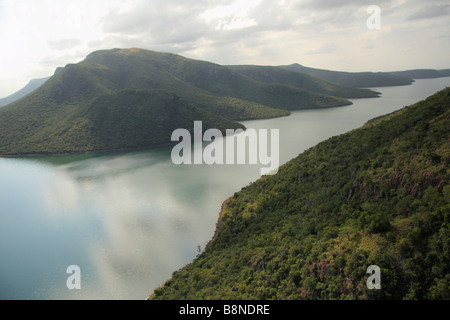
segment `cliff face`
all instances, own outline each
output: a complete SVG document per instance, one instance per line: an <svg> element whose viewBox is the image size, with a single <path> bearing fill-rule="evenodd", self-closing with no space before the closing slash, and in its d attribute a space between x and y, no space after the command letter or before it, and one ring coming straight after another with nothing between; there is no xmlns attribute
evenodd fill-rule
<svg viewBox="0 0 450 320"><path fill-rule="evenodd" d="M450 299L450 188L449 184L450 144L450 89L446 89L416 104L389 115L371 121L361 128L325 141L306 151L280 168L277 175L264 177L238 192L227 201L221 213L216 234L203 253L190 264L175 272L167 283L153 292L152 299L427 299ZM366 284L368 278L367 267L377 264L381 271L381 290L369 290Z"/></svg>

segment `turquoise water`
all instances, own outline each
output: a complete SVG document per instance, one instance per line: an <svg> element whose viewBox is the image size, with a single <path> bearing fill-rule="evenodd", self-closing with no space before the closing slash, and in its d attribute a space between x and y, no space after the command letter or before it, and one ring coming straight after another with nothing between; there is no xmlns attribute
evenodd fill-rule
<svg viewBox="0 0 450 320"><path fill-rule="evenodd" d="M171 147L165 147L143 151L25 159L0 159L0 299L144 299L157 287L165 282L173 272L191 261L213 236L221 204L227 198L259 177L260 165L174 165L171 160ZM362 125L371 118L388 113L421 100L450 84L450 78L418 80L411 86L374 88L383 94L381 98L353 100L354 105L330 109L298 111L284 118L243 122L249 129L279 129L280 136L279 145L281 163L288 161L303 151L332 136L344 133ZM71 265L79 265L81 272L81 290L68 290L66 268Z"/></svg>

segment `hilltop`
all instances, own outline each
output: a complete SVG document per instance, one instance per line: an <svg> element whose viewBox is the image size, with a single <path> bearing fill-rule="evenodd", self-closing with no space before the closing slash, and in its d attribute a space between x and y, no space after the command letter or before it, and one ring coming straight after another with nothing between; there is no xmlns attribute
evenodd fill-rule
<svg viewBox="0 0 450 320"><path fill-rule="evenodd" d="M297 75L293 72L289 81L265 81L214 63L190 59L174 54L134 48L102 50L91 53L83 61L60 68L36 90L22 98L0 109L0 155L9 156L31 154L52 154L96 151L110 148L121 149L138 148L170 143L166 133L174 128L175 124L190 129L194 120L208 119L205 129L214 124L220 129L226 125L230 129L242 127L237 120L272 118L289 115L291 110L344 106L352 103L345 98L346 93L373 97L379 94L368 90L346 89L312 78L291 82ZM162 123L161 113L171 112L171 120ZM173 105L162 92L174 96L177 106ZM109 130L97 119L108 119ZM172 112L179 109L180 113Z"/></svg>
<svg viewBox="0 0 450 320"><path fill-rule="evenodd" d="M173 273L172 277L152 294L151 299L450 299L450 293L450 190L449 181L450 147L448 136L450 121L450 87L422 101L393 113L370 121L360 128L329 139L309 149L281 167L276 175L265 176L236 193L224 203L217 226L216 234L204 250L192 263ZM366 268L375 264L381 268L381 290L368 290Z"/></svg>

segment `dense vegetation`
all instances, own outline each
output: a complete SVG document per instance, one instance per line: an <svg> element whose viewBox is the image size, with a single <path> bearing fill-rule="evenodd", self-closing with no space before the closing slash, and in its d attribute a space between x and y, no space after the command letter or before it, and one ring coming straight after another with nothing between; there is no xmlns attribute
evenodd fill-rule
<svg viewBox="0 0 450 320"><path fill-rule="evenodd" d="M450 88L441 91L423 101L386 116L374 119L361 128L329 139L308 150L281 167L275 176L265 176L236 193L224 203L215 235L203 252L192 263L173 273L171 279L153 292L152 299L450 299L450 191L449 180L450 148ZM381 268L381 290L369 290L366 285L367 267L374 264Z"/></svg>
<svg viewBox="0 0 450 320"><path fill-rule="evenodd" d="M208 125L216 125L220 128L227 124L230 130L241 126L236 121L242 120L270 118L290 115L290 110L341 106L351 104L344 96L378 96L374 92L367 90L347 89L310 77L304 79L291 71L289 79L278 78L276 82L259 80L227 67L203 61L188 59L178 55L139 49L113 49L97 51L88 55L84 61L61 68L39 88L23 98L0 109L0 155L78 152L83 152L114 148L137 148L169 143L168 134L177 124L184 128L190 128L195 120L209 119ZM176 107L160 94L161 89L178 97ZM158 121L166 112L170 113L170 121ZM128 99L130 92L141 92ZM302 81L291 81L296 78ZM270 72L278 72L276 68Z"/></svg>
<svg viewBox="0 0 450 320"><path fill-rule="evenodd" d="M94 98L90 103L79 106L67 105L63 107L23 109L5 107L1 114L0 121L1 128L0 139L3 143L0 147L0 153L6 155L13 155L65 153L128 149L134 149L167 144L171 143L171 134L175 129L180 128L192 129L195 120L203 120L203 129L216 128L224 132L228 128L245 128L240 124L195 107L172 93L158 90L138 90L128 89Z"/></svg>
<svg viewBox="0 0 450 320"><path fill-rule="evenodd" d="M106 86L114 91L117 85L128 88L153 89L164 89L175 93L184 99L202 108L215 112L221 111L223 115L231 119L238 120L257 118L272 117L272 111L276 116L280 115L277 109L292 110L305 108L326 107L346 105L352 103L340 96L336 97L331 90L327 95L307 90L303 87L280 83L274 84L255 80L224 66L204 61L188 59L178 55L138 49L131 49L125 50L116 49L112 50L98 51L88 56L82 64L86 66L94 67L103 66L103 77L113 81ZM245 116L241 113L236 115L234 111L244 108L245 111L251 112L257 106L261 107L262 115ZM370 96L374 94L363 91Z"/></svg>

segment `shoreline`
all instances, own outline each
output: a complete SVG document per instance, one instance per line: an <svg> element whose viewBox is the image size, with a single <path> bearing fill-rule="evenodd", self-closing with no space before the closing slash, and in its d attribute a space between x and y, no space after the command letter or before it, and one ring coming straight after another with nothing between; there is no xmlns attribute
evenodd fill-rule
<svg viewBox="0 0 450 320"><path fill-rule="evenodd" d="M0 158L23 158L42 157L65 156L87 154L91 154L111 152L134 151L141 151L160 147L164 147L178 144L176 142L172 142L170 143L139 147L129 148L101 149L97 150L81 151L53 152L20 153L14 154L0 154ZM292 112L297 111L310 110L321 109L336 108L348 106L355 104L350 100L353 99L378 98L381 96L371 96L373 97L343 98L348 100L349 103L331 106L319 107L303 108L291 110L281 109L279 110L284 110L288 112L287 114L283 115L265 118L254 118L235 120L237 123L248 121L268 120L272 119L288 117L292 115ZM244 130L248 129L244 125Z"/></svg>
<svg viewBox="0 0 450 320"><path fill-rule="evenodd" d="M193 258L193 260L187 264L184 265L183 268L190 264L191 264L201 255L205 252L212 243L220 230L220 227L221 221L223 217L224 212L227 207L227 203L230 201L233 196L231 196L222 202L221 207L216 225L216 227L215 231L213 235L206 245L204 250L200 254ZM152 291L145 300L154 300L151 298L155 295L154 291L162 287L169 281L173 278L172 277L171 275L169 278L164 281L161 285L154 289Z"/></svg>
<svg viewBox="0 0 450 320"><path fill-rule="evenodd" d="M46 152L38 153L34 153L14 154L8 155L0 154L0 158L18 158L47 157L68 156L73 155L92 154L103 153L116 152L139 151L143 151L152 149L156 148L165 147L171 146L177 143L168 143L166 144L161 144L149 146L130 148L125 148L105 149L85 151L76 151L56 153L50 153L52 152L44 153Z"/></svg>

